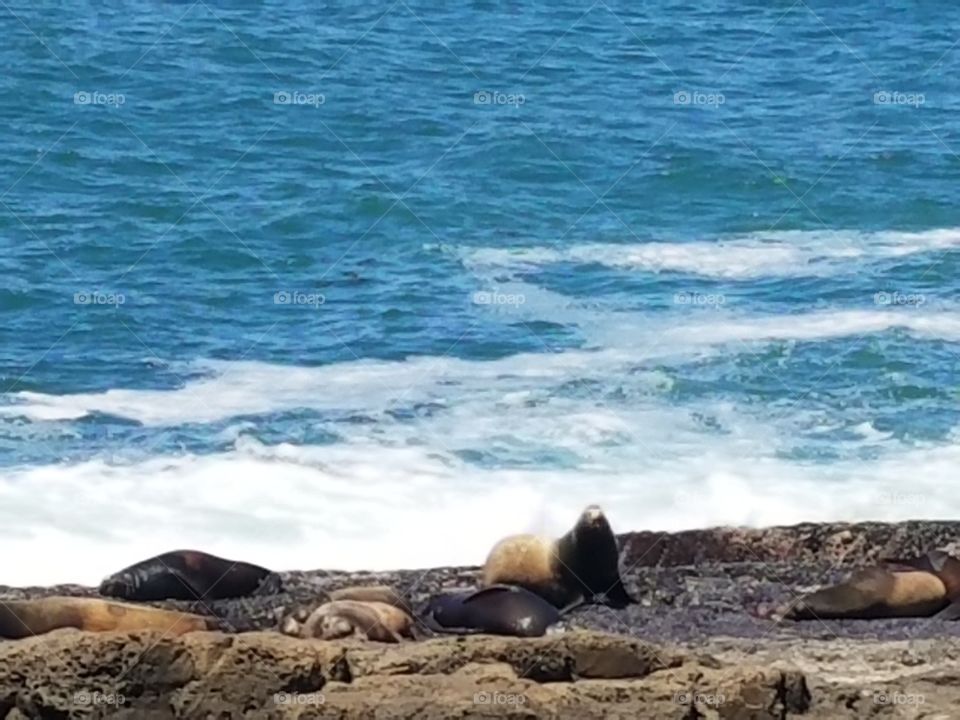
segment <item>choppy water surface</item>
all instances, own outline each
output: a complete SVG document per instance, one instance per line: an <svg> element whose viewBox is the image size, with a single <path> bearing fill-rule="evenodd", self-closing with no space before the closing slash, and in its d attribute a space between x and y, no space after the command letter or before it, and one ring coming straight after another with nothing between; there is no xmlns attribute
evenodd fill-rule
<svg viewBox="0 0 960 720"><path fill-rule="evenodd" d="M960 456L958 435L960 92L959 10L779 2L742 4L528 3L229 3L199 1L118 5L10 3L2 8L0 130L0 538L7 582L92 581L120 564L173 547L194 546L279 567L388 567L479 562L492 541L509 530L559 531L587 502L600 501L620 529L955 516L960 510L950 491Z"/></svg>

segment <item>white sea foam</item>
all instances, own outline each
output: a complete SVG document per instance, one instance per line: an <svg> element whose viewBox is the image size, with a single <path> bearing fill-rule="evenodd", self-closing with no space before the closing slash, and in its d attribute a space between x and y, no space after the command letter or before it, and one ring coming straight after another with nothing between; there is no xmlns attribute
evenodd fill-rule
<svg viewBox="0 0 960 720"><path fill-rule="evenodd" d="M195 547L280 568L388 568L480 563L488 547L504 533L526 530L560 533L586 503L601 502L618 528L668 530L719 524L761 525L812 520L898 519L956 515L945 491L960 457L960 444L910 450L858 420L847 426L841 413L824 419L880 451L878 460L811 465L789 459L793 429L813 422L802 408L766 412L716 400L687 406L669 400L674 377L667 364L651 371L642 361L659 353L697 353L731 343L825 338L900 328L921 336L959 338L960 321L952 315L878 310L820 313L784 318L744 317L650 328L638 320L626 331L605 330L619 345L598 350L522 355L486 362L430 357L398 362L360 361L313 368L279 366L253 362L198 364L208 374L170 391L115 390L106 393L62 396L21 393L5 412L39 418L107 412L156 426L235 419L219 436L234 449L214 455L157 457L131 465L112 465L102 461L0 470L0 543L7 557L3 581L9 583L91 582L126 563L175 547ZM329 423L340 439L329 446L267 445L254 439L258 423L242 417L302 407L370 416L372 423ZM496 460L470 457L467 453L490 453Z"/></svg>
<svg viewBox="0 0 960 720"><path fill-rule="evenodd" d="M470 269L481 276L508 270L523 270L556 263L598 264L616 268L649 272L677 272L717 278L748 279L767 276L780 277L832 275L865 263L896 259L915 254L938 252L960 247L960 227L916 232L893 232L865 233L854 231L777 231L710 240L616 244L608 243L592 243L563 246L537 246L522 248L500 248L452 249Z"/></svg>
<svg viewBox="0 0 960 720"><path fill-rule="evenodd" d="M917 339L960 340L960 314L934 306L812 311L772 316L741 313L734 303L712 311L686 307L658 313L612 312L518 281L504 287L525 297L524 303L504 310L520 321L545 319L579 328L585 349L522 354L491 361L421 356L402 361L361 360L318 367L295 367L255 362L198 361L181 368L188 380L171 390L112 389L105 392L63 395L23 392L0 398L0 413L22 433L73 428L68 421L101 412L157 427L230 421L217 438L232 449L209 455L160 456L126 466L99 461L0 470L0 545L5 551L4 583L92 582L123 565L168 549L190 546L279 568L379 569L480 563L491 544L505 533L525 531L562 532L586 503L601 502L619 529L672 530L720 524L761 525L807 521L949 517L958 513L945 490L960 459L960 437L936 447L911 449L861 416L849 420L841 411L811 420L808 406L775 410L711 400L688 406L671 399L675 364L708 354L752 352L764 344L820 341L898 331ZM830 249L827 236L749 238L660 253L678 269L704 275L741 277L814 268L816 273L853 258L876 260L955 246L960 236L950 230L871 237L857 249ZM824 432L847 431L848 443L875 451L876 459L813 464L791 459L796 429L823 421ZM316 411L310 420L339 436L330 446L267 445L255 439L262 415L301 409ZM470 255L484 269L560 261L605 262L592 246L553 254ZM368 422L342 422L345 416L364 416Z"/></svg>
<svg viewBox="0 0 960 720"><path fill-rule="evenodd" d="M714 351L736 352L748 350L747 345L788 341L813 341L845 337L856 337L898 329L924 339L960 340L960 312L903 309L831 311L771 316L741 315L730 312L652 318L645 315L569 310L569 319L581 324L583 333L598 350L573 350L561 353L520 354L493 361L471 361L447 357L419 357L401 361L362 360L317 367L295 367L254 362L198 362L210 374L173 390L112 389L105 392L59 395L30 392L15 393L0 410L1 416L26 418L36 421L76 419L97 411L151 425L174 425L186 422L211 422L239 416L299 409L379 413L395 407L427 402L469 407L474 402L485 403L477 412L492 411L491 420L497 419L496 402L513 394L624 374L645 360L675 357ZM652 387L669 380L642 374L630 382L646 382Z"/></svg>
<svg viewBox="0 0 960 720"><path fill-rule="evenodd" d="M248 439L227 454L156 459L130 466L111 466L99 461L0 472L0 538L5 554L3 582L20 585L71 582L93 583L123 565L172 548L192 547L281 569L310 568L379 569L481 563L489 547L504 534L526 531L561 533L587 503L601 502L618 529L674 530L723 524L757 526L804 521L934 519L960 515L960 505L949 492L960 457L960 445L905 451L871 462L807 465L775 458L759 441L753 446L704 442L682 459L668 452L640 466L601 467L594 470L486 470L461 463L440 447L390 448L360 443L324 447L266 446Z"/></svg>

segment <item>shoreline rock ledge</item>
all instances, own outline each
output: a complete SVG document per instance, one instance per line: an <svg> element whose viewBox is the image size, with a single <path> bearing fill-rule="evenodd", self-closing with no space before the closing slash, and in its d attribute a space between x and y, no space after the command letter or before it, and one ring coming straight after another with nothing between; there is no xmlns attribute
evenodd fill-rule
<svg viewBox="0 0 960 720"><path fill-rule="evenodd" d="M150 720L181 718L503 718L748 718L779 719L804 715L810 708L810 694L801 671L751 664L747 655L737 662L723 662L621 635L576 630L534 639L481 636L441 638L396 646L299 640L272 633L227 634L203 631L172 639L155 632L125 635L57 631L47 635L0 645L0 716L6 720L33 718L112 718Z"/></svg>

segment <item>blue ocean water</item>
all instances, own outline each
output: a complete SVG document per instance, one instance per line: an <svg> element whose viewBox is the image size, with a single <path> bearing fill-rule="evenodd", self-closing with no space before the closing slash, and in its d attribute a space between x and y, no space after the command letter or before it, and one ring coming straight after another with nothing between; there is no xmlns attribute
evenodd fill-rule
<svg viewBox="0 0 960 720"><path fill-rule="evenodd" d="M125 562L172 547L195 546L280 567L381 567L476 562L502 532L561 528L588 502L601 502L620 529L954 516L960 508L947 494L957 465L960 231L960 53L955 34L960 8L897 3L757 2L641 5L627 2L312 3L188 1L3 5L0 89L0 268L0 545L11 560L4 582L89 581Z"/></svg>

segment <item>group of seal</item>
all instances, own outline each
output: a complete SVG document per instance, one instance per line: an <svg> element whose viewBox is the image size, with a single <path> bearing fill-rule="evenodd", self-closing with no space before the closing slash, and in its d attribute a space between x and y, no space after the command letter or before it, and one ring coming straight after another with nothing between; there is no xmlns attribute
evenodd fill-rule
<svg viewBox="0 0 960 720"><path fill-rule="evenodd" d="M179 635L189 632L218 629L222 626L217 618L105 599L114 598L130 601L187 600L200 601L246 596L279 587L279 576L264 568L192 550L178 550L153 557L126 568L103 580L99 589L102 598L54 596L29 600L0 601L0 638L19 639L64 628L95 632L149 630L160 630L169 635Z"/></svg>
<svg viewBox="0 0 960 720"><path fill-rule="evenodd" d="M479 589L441 593L429 599L421 614L424 626L431 632L466 634L485 633L529 637L542 635L567 612L584 603L603 603L619 608L631 602L619 574L617 540L599 506L589 506L571 530L558 540L528 534L512 536L497 542L485 562ZM207 601L277 593L283 588L279 575L269 569L192 550L176 550L143 560L107 577L99 587L100 597L48 597L43 599L0 602L0 638L18 639L64 627L97 632L158 629L173 634L221 628L217 618L132 603L173 600L194 601L201 605ZM302 608L281 621L279 631L304 638L333 639L355 636L388 643L414 637L416 614L410 602L388 586L347 587L323 594L322 602L309 611Z"/></svg>
<svg viewBox="0 0 960 720"><path fill-rule="evenodd" d="M403 638L413 638L414 621L410 605L392 588L385 586L360 586L343 588L328 593L325 601L311 612L301 609L283 621L280 628L283 633L301 638L331 640L349 637L358 637L381 642L398 643Z"/></svg>
<svg viewBox="0 0 960 720"><path fill-rule="evenodd" d="M494 545L482 569L479 589L446 592L433 596L418 615L410 602L388 586L346 587L323 594L322 602L309 611L303 608L282 620L279 631L297 637L328 640L353 637L391 643L415 637L416 617L432 632L463 634L481 633L529 637L542 636L566 614L583 604L602 604L619 609L634 602L620 577L618 542L602 510L593 504L583 511L573 528L558 540L530 534L508 536ZM176 550L144 560L107 577L99 587L101 597L48 597L39 599L0 601L0 638L19 639L61 628L98 632L111 631L159 630L174 635L223 627L217 618L130 603L169 600L205 601L277 593L283 588L279 575L263 567L229 560L194 550ZM886 560L879 566L856 571L847 581L809 593L774 614L786 620L934 617L945 620L960 619L960 561L943 551L932 551L915 558Z"/></svg>
<svg viewBox="0 0 960 720"><path fill-rule="evenodd" d="M584 603L602 603L620 607L632 602L624 587L618 571L619 552L613 531L599 507L591 505L583 512L572 530L557 540L533 535L510 536L497 543L485 561L479 589L447 592L432 596L421 613L414 613L411 604L387 587L345 588L331 592L322 604L311 611L302 608L281 622L281 632L298 637L332 639L347 636L358 636L385 642L396 642L413 634L415 615L433 633L473 634L479 633L529 637L541 636L567 612Z"/></svg>
<svg viewBox="0 0 960 720"><path fill-rule="evenodd" d="M509 536L498 542L489 553L482 571L481 590L436 596L429 603L426 614L428 627L436 631L465 633L478 632L529 637L542 635L566 613L583 604L603 604L620 609L633 602L625 588L619 573L619 551L616 538L606 517L598 506L592 505L585 509L571 530L558 539L529 534Z"/></svg>

